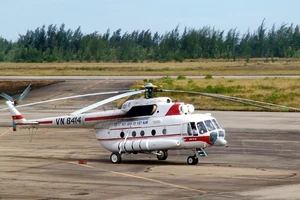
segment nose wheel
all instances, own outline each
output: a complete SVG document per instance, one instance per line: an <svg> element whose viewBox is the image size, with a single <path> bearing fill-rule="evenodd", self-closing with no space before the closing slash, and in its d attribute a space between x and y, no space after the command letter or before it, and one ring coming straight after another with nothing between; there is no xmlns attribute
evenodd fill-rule
<svg viewBox="0 0 300 200"><path fill-rule="evenodd" d="M189 156L187 159L187 163L190 165L197 165L198 163L198 158L195 154L194 156Z"/></svg>

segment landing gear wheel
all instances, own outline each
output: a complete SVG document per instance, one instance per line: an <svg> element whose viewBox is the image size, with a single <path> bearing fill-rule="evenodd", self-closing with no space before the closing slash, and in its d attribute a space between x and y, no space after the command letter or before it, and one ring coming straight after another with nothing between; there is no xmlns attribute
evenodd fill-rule
<svg viewBox="0 0 300 200"><path fill-rule="evenodd" d="M195 156L194 159L194 163L192 164L197 165L199 160L197 159L199 158Z"/></svg>
<svg viewBox="0 0 300 200"><path fill-rule="evenodd" d="M189 156L187 159L187 163L190 165L197 165L198 163L198 158L195 156Z"/></svg>
<svg viewBox="0 0 300 200"><path fill-rule="evenodd" d="M160 160L166 160L168 156L168 152L163 150L158 151L158 153L162 155L157 155L157 159Z"/></svg>
<svg viewBox="0 0 300 200"><path fill-rule="evenodd" d="M121 161L122 159L120 154L118 153L112 153L110 157L110 159L113 164L117 164L122 162Z"/></svg>

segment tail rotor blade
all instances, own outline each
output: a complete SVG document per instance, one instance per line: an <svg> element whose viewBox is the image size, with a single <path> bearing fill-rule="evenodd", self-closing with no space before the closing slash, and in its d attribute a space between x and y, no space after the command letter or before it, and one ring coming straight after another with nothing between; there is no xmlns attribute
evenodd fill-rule
<svg viewBox="0 0 300 200"><path fill-rule="evenodd" d="M15 106L19 103L18 102L22 101L24 98L28 93L31 89L31 85L29 85L19 97L18 99L14 100L12 96L9 95L4 92L3 91L0 95L1 96L6 99L12 102L14 102Z"/></svg>
<svg viewBox="0 0 300 200"><path fill-rule="evenodd" d="M19 97L17 101L22 101L31 89L31 84L30 84Z"/></svg>
<svg viewBox="0 0 300 200"><path fill-rule="evenodd" d="M14 101L12 97L4 92L3 91L0 95L1 96L6 99L10 101Z"/></svg>

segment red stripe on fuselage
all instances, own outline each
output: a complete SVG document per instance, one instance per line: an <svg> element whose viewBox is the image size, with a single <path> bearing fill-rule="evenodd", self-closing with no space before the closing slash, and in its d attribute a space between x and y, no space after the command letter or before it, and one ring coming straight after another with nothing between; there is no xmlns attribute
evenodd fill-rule
<svg viewBox="0 0 300 200"><path fill-rule="evenodd" d="M52 124L52 121L39 121L41 122L37 122L40 124Z"/></svg>
<svg viewBox="0 0 300 200"><path fill-rule="evenodd" d="M187 136L189 137L184 137L184 141L187 142L196 142L200 141L205 142L211 145L214 144L210 142L210 136Z"/></svg>
<svg viewBox="0 0 300 200"><path fill-rule="evenodd" d="M121 118L125 115L117 115L113 116L108 116L94 117L85 118L85 121L92 121L105 120L114 119Z"/></svg>

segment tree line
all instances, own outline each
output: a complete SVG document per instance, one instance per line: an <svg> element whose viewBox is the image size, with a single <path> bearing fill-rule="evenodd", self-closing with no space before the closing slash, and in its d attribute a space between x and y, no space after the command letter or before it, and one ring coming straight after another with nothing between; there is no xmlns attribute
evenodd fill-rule
<svg viewBox="0 0 300 200"><path fill-rule="evenodd" d="M268 31L263 20L261 24L255 31L241 34L235 29L231 29L227 32L218 30L209 26L205 26L199 29L187 28L181 33L178 26L173 30L160 35L157 31L153 34L150 30L134 31L130 33L126 32L122 34L120 28L112 33L108 30L102 34L96 32L88 34L83 34L80 27L75 30L66 29L64 23L59 27L52 24L47 27L45 25L34 30L28 30L25 35L20 35L16 42L8 41L0 36L0 62L66 62L70 61L83 62L141 62L146 61L181 61L188 59L210 58L215 59L221 58L228 59L244 58L246 59L262 57L269 58L277 57L282 58L296 58L300 57L300 25L284 24L278 27L274 26Z"/></svg>

